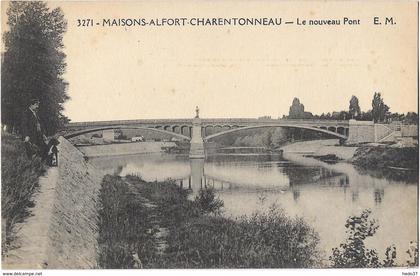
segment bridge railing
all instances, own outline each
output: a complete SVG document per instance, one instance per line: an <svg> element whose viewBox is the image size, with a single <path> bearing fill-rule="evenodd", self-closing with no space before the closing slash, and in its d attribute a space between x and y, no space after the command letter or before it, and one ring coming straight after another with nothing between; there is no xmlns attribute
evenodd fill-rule
<svg viewBox="0 0 420 276"><path fill-rule="evenodd" d="M348 125L350 121L346 120L332 120L310 119L272 119L242 118L206 118L201 120L203 125L214 124L261 124L268 123L266 124L279 123L290 124L321 125L319 124L328 125ZM174 125L192 125L192 119L140 119L138 120L122 120L104 121L82 122L73 122L66 124L65 129L75 128L98 127L104 126L127 125Z"/></svg>

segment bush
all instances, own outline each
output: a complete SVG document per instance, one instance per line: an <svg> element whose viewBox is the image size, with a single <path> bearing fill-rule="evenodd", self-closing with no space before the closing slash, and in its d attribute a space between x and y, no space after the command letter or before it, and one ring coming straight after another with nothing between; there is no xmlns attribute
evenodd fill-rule
<svg viewBox="0 0 420 276"><path fill-rule="evenodd" d="M220 216L223 202L216 197L213 189L205 189L200 191L193 201L188 200L189 191L180 188L172 181L148 183L135 176L126 176L126 182L117 176L105 176L101 193L103 205L101 213L100 238L101 258L100 267L105 268L135 268L135 258L141 262L141 267L154 268L245 268L315 267L320 264L317 247L319 239L317 234L300 218L290 219L280 210L273 208L266 214L256 214L250 217L242 217L235 220ZM164 246L159 248L158 244L163 242Z"/></svg>
<svg viewBox="0 0 420 276"><path fill-rule="evenodd" d="M21 222L30 215L29 208L34 207L32 196L38 187L38 178L46 171L43 163L39 157L29 159L26 154L24 147L24 143L18 138L8 134L2 134L1 149L2 152L1 157L2 186L1 184L2 197L1 202L3 223L5 224L2 240L2 254L6 253L14 238L15 232L14 228L16 224Z"/></svg>
<svg viewBox="0 0 420 276"><path fill-rule="evenodd" d="M203 214L210 214L212 213L216 215L220 215L221 213L221 209L224 205L223 201L217 198L216 198L214 189L212 188L206 188L200 190L198 195L196 196L194 201L197 205L197 206Z"/></svg>
<svg viewBox="0 0 420 276"><path fill-rule="evenodd" d="M347 219L345 226L347 228L346 233L349 235L345 242L341 244L339 248L333 248L333 254L329 258L332 263L332 267L339 268L369 268L388 267L395 266L396 252L395 246L388 247L386 251L386 258L381 262L375 249L367 249L364 243L365 239L374 235L379 226L375 220L369 218L371 210L367 209L361 212L363 213L359 216L352 216Z"/></svg>
<svg viewBox="0 0 420 276"><path fill-rule="evenodd" d="M316 267L320 264L320 253L317 249L319 238L312 228L300 218L290 219L283 212L273 208L268 214L255 214L250 217L242 217L236 220L229 219L218 216L211 217L205 216L191 219L171 233L168 241L169 245L166 251L166 258L170 259L171 267L182 268L290 268L297 267L301 268Z"/></svg>
<svg viewBox="0 0 420 276"><path fill-rule="evenodd" d="M122 180L119 176L114 176L106 175L103 180L100 195L100 200L102 207L99 212L99 236L98 240L99 246L99 266L102 268L132 268L136 265L133 255L141 253L141 262L147 262L151 261L155 258L154 253L155 244L153 238L152 224L151 219L141 201L131 192L127 183Z"/></svg>

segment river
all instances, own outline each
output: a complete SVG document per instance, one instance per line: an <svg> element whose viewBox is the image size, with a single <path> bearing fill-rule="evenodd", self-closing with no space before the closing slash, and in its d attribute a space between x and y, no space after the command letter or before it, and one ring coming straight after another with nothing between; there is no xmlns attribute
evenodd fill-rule
<svg viewBox="0 0 420 276"><path fill-rule="evenodd" d="M206 160L196 159L189 160L187 155L157 154L90 158L90 162L105 173L122 175L133 174L140 176L147 181L163 181L171 178L181 187L192 190L192 198L204 184L215 188L220 199L224 200L224 216L233 217L266 211L273 205L283 209L289 216L302 216L320 235L320 245L325 251L327 257L331 254L331 250L345 240L345 221L349 216L360 214L362 210L368 208L372 210L372 216L380 226L375 236L367 239L366 243L369 248L376 249L383 260L386 247L393 244L397 247L397 261L404 265L408 255L404 252L408 249L410 241L417 241L417 183L412 181L397 181L360 172L353 165L346 163L329 164L313 159L294 154L287 154L283 157L273 154L224 154L209 156Z"/></svg>

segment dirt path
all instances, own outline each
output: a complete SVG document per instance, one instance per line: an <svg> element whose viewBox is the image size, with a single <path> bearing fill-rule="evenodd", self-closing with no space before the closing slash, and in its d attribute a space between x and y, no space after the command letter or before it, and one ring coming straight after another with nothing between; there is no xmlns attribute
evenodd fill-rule
<svg viewBox="0 0 420 276"><path fill-rule="evenodd" d="M26 268L37 269L47 268L46 258L47 260L48 234L51 219L53 206L52 202L54 201L56 184L58 177L58 167L53 167L48 169L45 175L39 178L39 191L34 196L34 202L35 206L29 210L32 215L24 222L17 225L16 241L15 248L9 250L3 261L3 268L24 269Z"/></svg>

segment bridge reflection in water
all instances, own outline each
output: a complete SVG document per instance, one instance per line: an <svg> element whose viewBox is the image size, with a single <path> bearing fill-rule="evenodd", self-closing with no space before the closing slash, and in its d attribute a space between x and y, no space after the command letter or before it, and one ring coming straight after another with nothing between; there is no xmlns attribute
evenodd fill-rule
<svg viewBox="0 0 420 276"><path fill-rule="evenodd" d="M256 193L263 191L278 192L292 191L295 199L298 200L301 187L311 185L346 188L349 184L348 176L320 166L301 166L284 159L279 155L247 155L230 156L222 155L211 156L206 159L190 159L186 156L156 155L142 156L122 156L94 158L90 160L106 174L115 174L123 176L130 174L137 175L148 182L171 180L184 189L190 189L195 196L201 188L210 187L219 192Z"/></svg>
<svg viewBox="0 0 420 276"><path fill-rule="evenodd" d="M345 192L350 186L348 175L320 166L301 166L287 160L278 155L221 155L210 156L206 159L190 159L186 156L176 156L155 154L144 156L139 155L92 158L91 161L106 174L115 174L123 176L131 174L136 175L149 182L170 180L175 182L181 188L191 190L195 196L201 188L210 187L219 192L256 193L263 191L269 191L275 193L283 193L287 191L291 191L295 200L298 200L301 194L300 190L313 186L320 187L339 187ZM357 200L356 191L353 199Z"/></svg>
<svg viewBox="0 0 420 276"><path fill-rule="evenodd" d="M287 160L275 155L245 156L224 155L220 156L209 156L205 159L189 159L187 155L181 156L156 154L158 155L147 155L92 158L88 160L109 175L115 173L123 176L130 174L136 174L146 181L150 182L171 179L180 187L192 190L192 196L196 195L200 189L206 186L214 187L218 196L224 203L224 209L226 216L235 216L250 215L257 211L266 211L274 204L284 209L287 215L304 217L305 221L314 226L320 237L322 248L333 248L346 238L344 224L349 216L359 214L362 209L371 208L372 216L380 222L380 229L371 241L372 247L378 250L381 255L385 254L386 247L382 240L392 241L401 251L396 256L405 257L404 250L409 242L417 239L417 219L406 220L407 216L402 214L412 214L414 218L417 211L417 181L395 180L359 172L351 164L341 163L328 165L318 160L284 155ZM396 228L395 225L405 225Z"/></svg>
<svg viewBox="0 0 420 276"><path fill-rule="evenodd" d="M311 185L346 188L349 184L348 176L319 166L299 166L284 159L279 155L263 155L257 156L253 155L247 156L242 155L234 156L211 156L206 159L190 159L186 156L175 156L150 155L146 157L132 156L127 160L123 157L101 158L93 158L93 162L103 169L105 173L123 175L131 174L136 175L149 182L158 181L172 180L181 188L191 190L194 197L201 188L210 187L221 193L227 192L238 193L258 193L262 191L276 193L292 192L295 200L299 199L301 187Z"/></svg>

